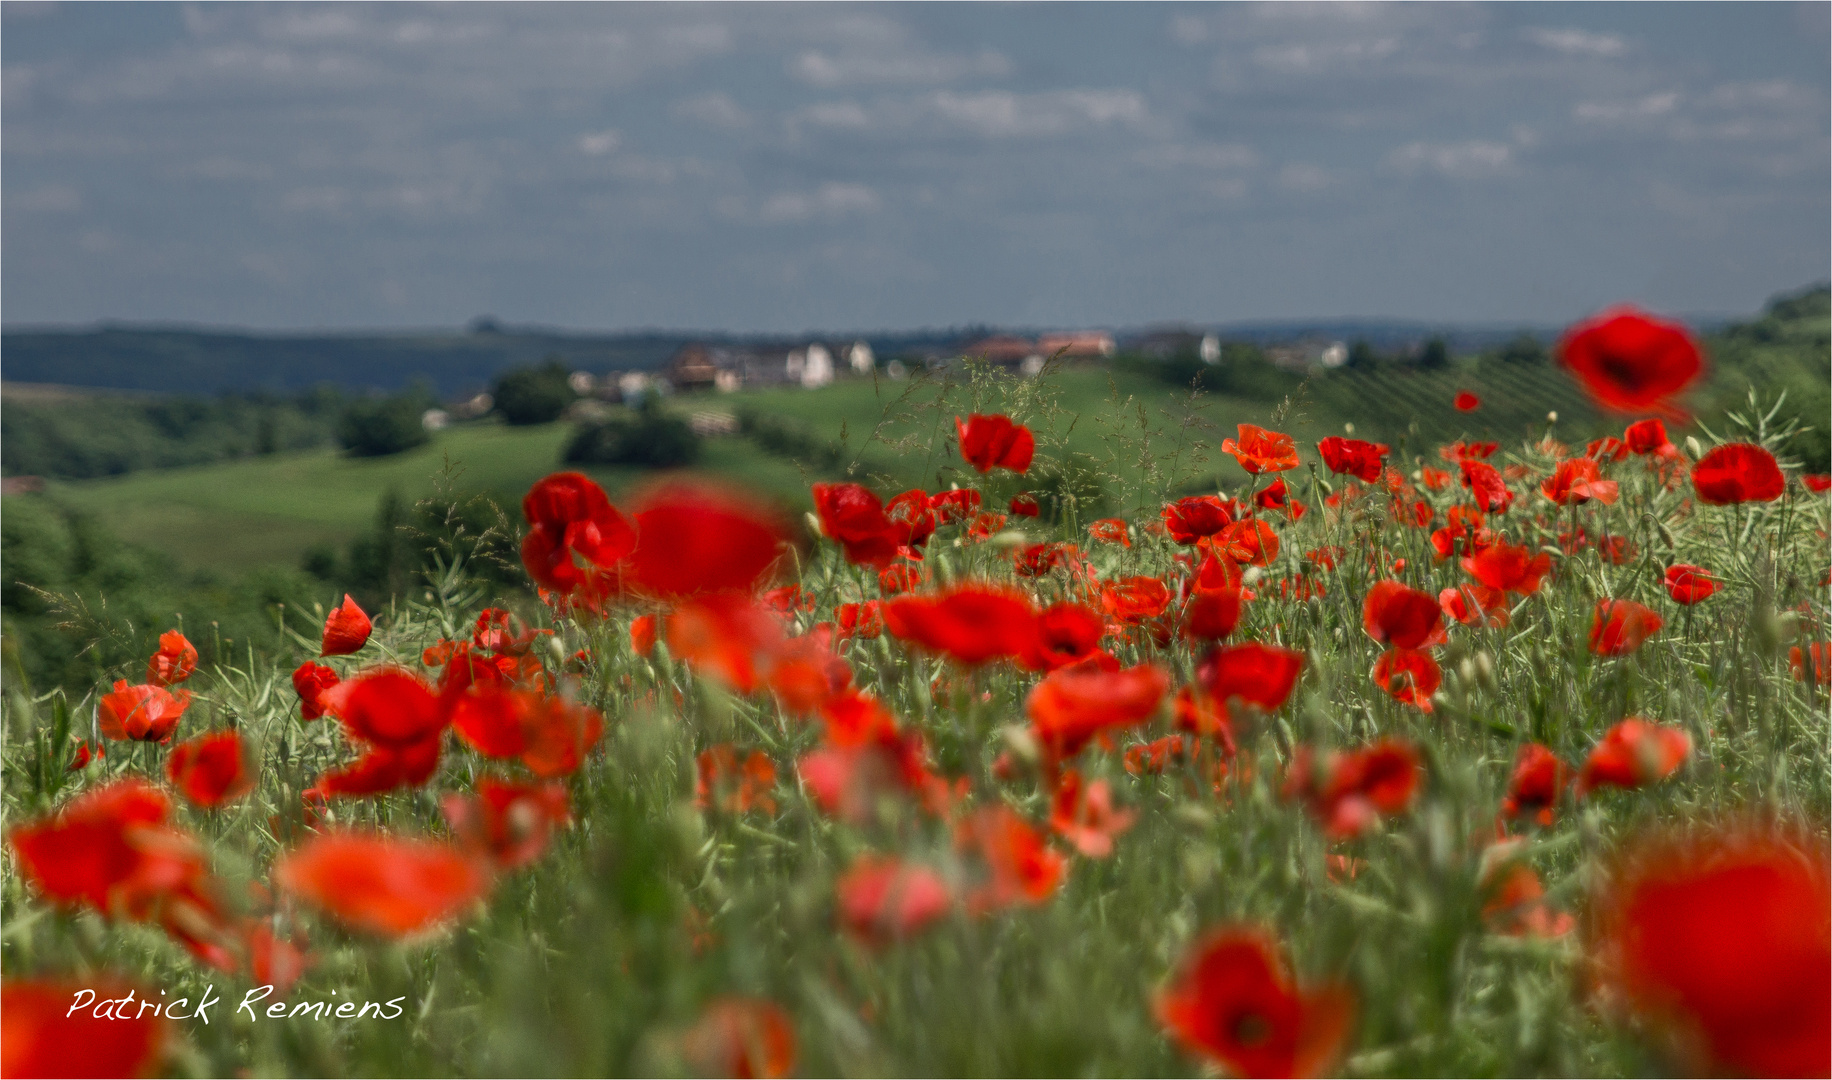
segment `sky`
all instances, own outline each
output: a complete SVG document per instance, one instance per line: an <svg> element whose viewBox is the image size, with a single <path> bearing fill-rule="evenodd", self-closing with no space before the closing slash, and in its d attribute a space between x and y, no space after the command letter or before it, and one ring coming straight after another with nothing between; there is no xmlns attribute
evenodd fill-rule
<svg viewBox="0 0 1832 1080"><path fill-rule="evenodd" d="M1828 276L1832 231L1828 4L663 4L364 5L54 4L0 4L0 318L7 326L125 321L300 329L455 327L487 312L509 325L789 332L988 324L1075 327L1349 316L1556 325L1623 301L1670 313L1735 314Z"/></svg>

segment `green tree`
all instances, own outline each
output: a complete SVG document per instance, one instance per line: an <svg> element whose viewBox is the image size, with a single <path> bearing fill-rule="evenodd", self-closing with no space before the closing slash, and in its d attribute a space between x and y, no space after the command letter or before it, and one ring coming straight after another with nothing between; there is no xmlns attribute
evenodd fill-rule
<svg viewBox="0 0 1832 1080"><path fill-rule="evenodd" d="M493 383L492 394L496 411L511 425L534 425L557 421L577 396L570 385L568 367L555 355L539 366L517 368L504 373Z"/></svg>
<svg viewBox="0 0 1832 1080"><path fill-rule="evenodd" d="M338 440L341 446L354 457L385 456L401 452L426 443L430 438L422 419L426 406L420 395L409 393L358 401L347 407L339 421Z"/></svg>
<svg viewBox="0 0 1832 1080"><path fill-rule="evenodd" d="M1450 363L1450 356L1447 344L1442 337L1433 337L1426 344L1419 360L1419 367L1426 370L1440 370L1448 367Z"/></svg>
<svg viewBox="0 0 1832 1080"><path fill-rule="evenodd" d="M1371 344L1364 339L1357 339L1350 346L1347 363L1347 367L1357 370L1367 370L1378 366L1379 358Z"/></svg>
<svg viewBox="0 0 1832 1080"><path fill-rule="evenodd" d="M654 397L646 397L640 407L632 413L580 427L565 449L562 460L569 464L627 465L652 468L667 468L688 465L697 460L700 452L700 439L685 421L665 411Z"/></svg>

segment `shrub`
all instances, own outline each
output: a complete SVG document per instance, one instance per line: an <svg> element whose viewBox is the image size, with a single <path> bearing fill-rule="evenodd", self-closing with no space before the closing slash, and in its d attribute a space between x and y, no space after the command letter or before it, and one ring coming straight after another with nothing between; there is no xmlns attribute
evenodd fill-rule
<svg viewBox="0 0 1832 1080"><path fill-rule="evenodd" d="M700 441L686 421L667 413L652 399L647 399L637 412L581 426L563 452L563 462L570 464L624 465L651 468L669 468L690 465L699 459Z"/></svg>
<svg viewBox="0 0 1832 1080"><path fill-rule="evenodd" d="M550 423L557 420L577 397L570 385L568 368L555 356L539 366L513 369L499 376L492 388L495 409L511 425L532 425Z"/></svg>
<svg viewBox="0 0 1832 1080"><path fill-rule="evenodd" d="M339 444L354 457L385 456L401 452L426 443L430 438L422 422L423 404L418 395L403 394L395 396L358 401L347 408L340 419L337 432Z"/></svg>

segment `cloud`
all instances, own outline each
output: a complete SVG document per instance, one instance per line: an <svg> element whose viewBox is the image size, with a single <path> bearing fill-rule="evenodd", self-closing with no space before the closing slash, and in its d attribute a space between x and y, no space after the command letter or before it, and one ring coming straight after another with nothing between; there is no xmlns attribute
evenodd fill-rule
<svg viewBox="0 0 1832 1080"><path fill-rule="evenodd" d="M943 121L981 136L992 138L1021 138L1057 135L1084 128L1112 125L1137 125L1146 120L1148 112L1144 95L1133 89L1076 89L1025 94L1003 91L968 93L937 91L927 100L930 107Z"/></svg>
<svg viewBox="0 0 1832 1080"><path fill-rule="evenodd" d="M1286 190L1305 193L1320 191L1331 185L1333 179L1328 172L1317 166L1305 163L1293 162L1282 167L1277 175L1279 185Z"/></svg>
<svg viewBox="0 0 1832 1080"><path fill-rule="evenodd" d="M1558 53L1569 56L1614 57L1622 55L1627 49L1627 42L1618 35L1591 32L1574 28L1530 28L1523 33L1527 40Z"/></svg>
<svg viewBox="0 0 1832 1080"><path fill-rule="evenodd" d="M1680 99L1680 94L1674 90L1650 94L1635 100L1623 102L1583 102L1574 107L1573 114L1578 120L1593 123L1609 123L1642 120L1666 115L1673 112Z"/></svg>
<svg viewBox="0 0 1832 1080"><path fill-rule="evenodd" d="M1007 58L995 50L983 49L970 55L946 55L906 49L879 50L835 53L821 50L804 50L789 63L788 69L794 77L808 84L824 88L872 84L931 84L952 82L969 77L996 78L1010 74L1012 66Z"/></svg>
<svg viewBox="0 0 1832 1080"><path fill-rule="evenodd" d="M31 213L50 214L70 213L81 209L83 205L82 196L77 190L66 185L50 184L7 195L5 202L7 208Z"/></svg>
<svg viewBox="0 0 1832 1080"><path fill-rule="evenodd" d="M671 110L672 114L679 118L692 120L710 127L732 130L748 127L752 121L751 116L728 95L718 91L712 91L675 102Z"/></svg>
<svg viewBox="0 0 1832 1080"><path fill-rule="evenodd" d="M854 183L828 182L811 192L783 192L770 197L761 204L756 215L758 220L769 223L800 223L819 218L828 220L876 212L881 204L878 194L870 186Z"/></svg>
<svg viewBox="0 0 1832 1080"><path fill-rule="evenodd" d="M1434 172L1451 178L1468 179L1506 172L1513 163L1513 149L1509 144L1480 140L1446 144L1413 142L1394 150L1387 158L1388 165L1404 173Z"/></svg>
<svg viewBox="0 0 1832 1080"><path fill-rule="evenodd" d="M580 152L589 156L602 156L610 153L617 148L621 141L620 132L609 129L600 132L580 134L575 143Z"/></svg>
<svg viewBox="0 0 1832 1080"><path fill-rule="evenodd" d="M1263 45L1255 49L1252 56L1255 63L1266 68L1291 74L1313 74L1333 69L1386 59L1400 51L1401 43L1399 37L1384 37L1379 39L1335 42L1291 42Z"/></svg>
<svg viewBox="0 0 1832 1080"><path fill-rule="evenodd" d="M873 120L865 108L857 102L844 101L821 103L807 107L796 114L792 121L801 121L816 127L857 130L865 130L873 126Z"/></svg>

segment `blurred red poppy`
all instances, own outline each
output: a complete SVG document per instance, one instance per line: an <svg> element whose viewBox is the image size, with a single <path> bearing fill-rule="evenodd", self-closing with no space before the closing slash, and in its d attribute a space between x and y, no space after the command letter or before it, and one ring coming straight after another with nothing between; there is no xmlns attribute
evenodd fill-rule
<svg viewBox="0 0 1832 1080"><path fill-rule="evenodd" d="M1094 520L1089 526L1088 530L1091 537L1099 541L1119 544L1124 547L1131 547L1128 525L1123 519L1115 518Z"/></svg>
<svg viewBox="0 0 1832 1080"><path fill-rule="evenodd" d="M973 414L964 421L956 417L958 438L963 458L979 472L984 473L995 467L1002 467L1021 474L1027 472L1031 464L1035 447L1033 435L1026 426L1014 424L1009 416Z"/></svg>
<svg viewBox="0 0 1832 1080"><path fill-rule="evenodd" d="M1804 681L1810 679L1819 685L1832 685L1832 642L1811 642L1804 652L1798 645L1789 648L1789 666L1794 679Z"/></svg>
<svg viewBox="0 0 1832 1080"><path fill-rule="evenodd" d="M1623 441L1631 452L1637 455L1657 454L1672 446L1662 420L1657 418L1649 418L1629 424L1624 432Z"/></svg>
<svg viewBox="0 0 1832 1080"><path fill-rule="evenodd" d="M1545 889L1538 875L1523 856L1525 841L1515 837L1492 845L1483 852L1477 887L1483 898L1481 916L1492 931L1513 936L1559 937L1570 932L1577 923L1569 913L1555 911L1545 899Z"/></svg>
<svg viewBox="0 0 1832 1080"><path fill-rule="evenodd" d="M1822 495L1832 490L1832 474L1803 474L1801 478L1802 484L1813 494Z"/></svg>
<svg viewBox="0 0 1832 1080"><path fill-rule="evenodd" d="M360 797L384 793L399 787L418 787L428 782L437 770L440 761L441 739L435 735L419 743L398 747L367 747L357 761L322 774L312 789L305 792L308 797L326 797L337 795Z"/></svg>
<svg viewBox="0 0 1832 1080"><path fill-rule="evenodd" d="M1034 637L1020 656L1021 665L1032 671L1050 671L1091 658L1100 651L1100 644L1106 626L1098 613L1080 604L1064 601L1053 605L1037 615L1034 626Z"/></svg>
<svg viewBox="0 0 1832 1080"><path fill-rule="evenodd" d="M523 512L531 527L522 544L522 558L528 573L539 587L570 594L622 561L636 547L637 535L629 521L611 504L600 486L579 472L554 473L535 483L523 499Z"/></svg>
<svg viewBox="0 0 1832 1080"><path fill-rule="evenodd" d="M1133 775L1161 773L1173 764L1181 762L1188 757L1194 742L1185 735L1171 735L1146 743L1129 746L1123 756L1123 766L1128 773Z"/></svg>
<svg viewBox="0 0 1832 1080"><path fill-rule="evenodd" d="M1618 496L1618 482L1602 479L1597 461L1589 457L1579 457L1560 462L1552 476L1542 483L1540 490L1546 498L1559 505L1581 504L1594 499L1605 505L1614 505Z"/></svg>
<svg viewBox="0 0 1832 1080"><path fill-rule="evenodd" d="M1006 515L993 513L982 513L975 516L969 524L966 533L968 538L977 541L984 541L1004 528L1007 519Z"/></svg>
<svg viewBox="0 0 1832 1080"><path fill-rule="evenodd" d="M1702 375L1705 364L1699 348L1685 327L1656 319L1629 305L1612 308L1571 328L1555 350L1558 363L1573 374L1588 394L1602 407L1620 412L1660 410Z"/></svg>
<svg viewBox="0 0 1832 1080"><path fill-rule="evenodd" d="M347 655L359 651L366 643L372 631L372 621L347 593L342 604L327 616L323 630L321 656Z"/></svg>
<svg viewBox="0 0 1832 1080"><path fill-rule="evenodd" d="M1042 577L1058 566L1075 567L1079 561L1079 549L1073 544L1062 542L1045 542L1014 550L1014 569L1020 577Z"/></svg>
<svg viewBox="0 0 1832 1080"><path fill-rule="evenodd" d="M320 908L350 928L386 937L401 937L434 928L457 917L487 894L491 884L491 873L482 861L448 844L364 832L332 832L315 835L299 847L281 855L273 866L273 880L280 889Z"/></svg>
<svg viewBox="0 0 1832 1080"><path fill-rule="evenodd" d="M1163 507L1161 518L1173 541L1181 545L1195 544L1200 538L1218 533L1233 522L1234 518L1226 501L1215 495L1185 497Z"/></svg>
<svg viewBox="0 0 1832 1080"><path fill-rule="evenodd" d="M173 692L162 687L146 684L130 686L123 680L116 680L111 693L102 696L98 701L97 720L100 733L108 739L163 742L172 736L182 715L192 700L190 693L184 690Z"/></svg>
<svg viewBox="0 0 1832 1080"><path fill-rule="evenodd" d="M1510 615L1505 592L1478 584L1466 584L1457 588L1446 588L1439 593L1439 605L1447 617L1465 625L1474 626L1501 627L1508 624Z"/></svg>
<svg viewBox="0 0 1832 1080"><path fill-rule="evenodd" d="M449 793L441 800L441 810L449 828L463 848L503 873L532 864L544 852L554 829L566 826L572 820L566 787L559 782L518 783L487 776L478 781L475 795Z"/></svg>
<svg viewBox="0 0 1832 1080"><path fill-rule="evenodd" d="M1118 671L1108 671L1086 664L1054 671L1032 689L1025 704L1037 739L1054 761L1073 757L1092 739L1147 721L1157 712L1169 687L1170 677L1163 669L1148 664Z"/></svg>
<svg viewBox="0 0 1832 1080"><path fill-rule="evenodd" d="M889 519L878 496L861 485L850 483L817 483L812 486L812 494L823 533L840 544L847 561L855 564L884 567L896 558L900 532Z"/></svg>
<svg viewBox="0 0 1832 1080"><path fill-rule="evenodd" d="M1236 698L1270 712L1279 709L1290 696L1303 666L1303 653L1275 646L1250 642L1231 646L1218 646L1203 659L1197 668L1197 678L1204 691L1224 706L1230 698Z"/></svg>
<svg viewBox="0 0 1832 1080"><path fill-rule="evenodd" d="M1393 580L1383 580L1373 585L1363 602L1363 630L1376 641L1409 651L1444 643L1443 613L1437 600L1430 595Z"/></svg>
<svg viewBox="0 0 1832 1080"><path fill-rule="evenodd" d="M1445 489L1455 478L1455 474L1447 470L1426 466L1422 466L1420 470L1420 482L1429 491L1439 491Z"/></svg>
<svg viewBox="0 0 1832 1080"><path fill-rule="evenodd" d="M1280 541L1277 533L1263 521L1255 520L1238 521L1224 529L1218 538L1218 546L1223 554L1236 562L1265 567L1277 559L1280 549Z"/></svg>
<svg viewBox="0 0 1832 1080"><path fill-rule="evenodd" d="M1294 468L1299 464L1299 459L1291 436L1249 424L1238 424L1238 439L1224 439L1220 447L1221 451L1233 455L1242 469L1251 474L1281 471Z"/></svg>
<svg viewBox="0 0 1832 1080"><path fill-rule="evenodd" d="M922 489L910 489L896 496L884 508L885 517L893 525L893 536L902 547L919 547L925 544L935 531L938 523L937 506Z"/></svg>
<svg viewBox="0 0 1832 1080"><path fill-rule="evenodd" d="M1090 858L1105 858L1112 855L1115 837L1130 828L1137 816L1136 811L1114 809L1111 788L1106 779L1086 783L1077 771L1069 768L1059 777L1052 801L1051 828L1070 843L1081 855Z"/></svg>
<svg viewBox="0 0 1832 1080"><path fill-rule="evenodd" d="M179 630L168 630L160 636L158 649L149 660L145 682L158 686L168 686L188 679L194 670L198 659L198 651Z"/></svg>
<svg viewBox="0 0 1832 1080"><path fill-rule="evenodd" d="M1493 455L1499 448L1499 442L1466 442L1460 440L1439 448L1439 454L1442 460L1459 462L1484 460Z"/></svg>
<svg viewBox="0 0 1832 1080"><path fill-rule="evenodd" d="M1594 893L1589 939L1593 961L1605 985L1634 1011L1671 1033L1685 1073L1787 1077L1832 1075L1832 982L1832 897L1824 842L1735 826L1693 836L1655 836L1631 845Z"/></svg>
<svg viewBox="0 0 1832 1080"><path fill-rule="evenodd" d="M1428 652L1397 647L1385 650L1377 660L1372 671L1372 677L1376 684L1397 701L1414 706L1426 713L1434 712L1432 697L1441 685L1441 669Z"/></svg>
<svg viewBox="0 0 1832 1080"><path fill-rule="evenodd" d="M1549 826L1553 823L1555 807L1562 793L1572 780L1572 771L1550 748L1538 743L1527 743L1522 745L1516 757L1508 788L1501 805L1502 816L1512 820L1527 812L1542 826Z"/></svg>
<svg viewBox="0 0 1832 1080"><path fill-rule="evenodd" d="M1304 503L1291 499L1289 488L1282 477L1274 480L1272 484L1256 493L1254 497L1255 505L1262 509L1281 511L1293 522L1300 520L1308 510Z"/></svg>
<svg viewBox="0 0 1832 1080"><path fill-rule="evenodd" d="M702 1076L740 1078L746 1080L787 1077L794 1069L797 1046L793 1021L780 1007L764 999L727 997L713 1000L692 1027L682 1037L682 1053L696 1072Z"/></svg>
<svg viewBox="0 0 1832 1080"><path fill-rule="evenodd" d="M1726 505L1757 501L1773 501L1785 493L1785 480L1772 453L1757 444L1731 443L1718 446L1703 456L1692 468L1691 477L1698 500L1713 505Z"/></svg>
<svg viewBox="0 0 1832 1080"><path fill-rule="evenodd" d="M1597 462L1618 462L1626 458L1630 452L1628 444L1612 436L1605 436L1587 443L1585 456Z"/></svg>
<svg viewBox="0 0 1832 1080"><path fill-rule="evenodd" d="M888 597L899 595L920 588L925 582L925 576L919 568L905 564L898 564L881 570L878 575L879 588L882 595Z"/></svg>
<svg viewBox="0 0 1832 1080"><path fill-rule="evenodd" d="M257 779L255 764L237 730L230 729L204 735L178 744L172 750L166 764L167 776L192 804L207 808L214 808L241 798L252 791Z"/></svg>
<svg viewBox="0 0 1832 1080"><path fill-rule="evenodd" d="M1353 995L1346 986L1332 984L1306 989L1297 986L1272 935L1258 928L1234 926L1211 931L1193 946L1177 973L1156 998L1155 1010L1160 1022L1187 1051L1209 1058L1230 1072L1245 1077L1313 1077L1331 1073L1352 1031L1355 1011Z"/></svg>
<svg viewBox="0 0 1832 1080"><path fill-rule="evenodd" d="M781 646L785 636L780 622L770 611L744 597L736 594L713 594L682 605L667 615L664 622L665 638L671 654L741 694L754 693L768 670L771 658Z"/></svg>
<svg viewBox="0 0 1832 1080"><path fill-rule="evenodd" d="M1319 763L1308 746L1299 746L1293 757L1282 793L1286 798L1303 798L1329 838L1336 840L1354 839L1375 828L1381 816L1402 813L1409 808L1423 780L1423 769L1417 750L1407 743L1389 738L1350 752L1332 752Z"/></svg>
<svg viewBox="0 0 1832 1080"><path fill-rule="evenodd" d="M1027 492L1022 492L1013 496L1008 503L1008 510L1012 515L1031 518L1040 516L1041 508L1036 497Z"/></svg>
<svg viewBox="0 0 1832 1080"><path fill-rule="evenodd" d="M1453 402L1454 406L1458 411L1467 412L1473 411L1481 406L1481 400L1477 395L1466 390L1457 392Z"/></svg>
<svg viewBox="0 0 1832 1080"><path fill-rule="evenodd" d="M872 639L879 636L883 628L881 606L881 601L873 600L862 603L848 603L839 605L834 612L836 636L841 640L856 638Z"/></svg>
<svg viewBox="0 0 1832 1080"><path fill-rule="evenodd" d="M1514 495L1497 469L1483 461L1463 460L1460 464L1463 486L1469 489L1478 507L1489 513L1505 513L1513 503Z"/></svg>
<svg viewBox="0 0 1832 1080"><path fill-rule="evenodd" d="M1665 779L1678 769L1688 756L1692 745L1690 736L1682 729L1632 717L1615 724L1591 751L1578 775L1575 793L1581 797L1598 787L1638 788Z"/></svg>
<svg viewBox="0 0 1832 1080"><path fill-rule="evenodd" d="M1551 569L1551 557L1543 553L1534 555L1525 547L1499 541L1462 559L1461 564L1464 570L1488 588L1523 595L1531 595L1539 589L1542 579Z"/></svg>
<svg viewBox="0 0 1832 1080"><path fill-rule="evenodd" d="M658 617L653 614L644 614L632 620L629 631L632 650L637 656L648 657L652 655L657 640L658 628Z"/></svg>
<svg viewBox="0 0 1832 1080"><path fill-rule="evenodd" d="M971 520L981 511L982 497L978 491L970 488L956 488L940 492L928 499L928 505L941 523L958 523Z"/></svg>
<svg viewBox="0 0 1832 1080"><path fill-rule="evenodd" d="M1183 633L1188 639L1218 641L1231 635L1238 624L1241 613L1242 595L1239 589L1226 587L1217 589L1199 589L1192 593L1184 608Z"/></svg>
<svg viewBox="0 0 1832 1080"><path fill-rule="evenodd" d="M625 561L628 583L641 593L666 600L678 600L698 593L751 590L779 557L787 535L773 511L743 495L703 482L666 482L638 498L632 511L638 540Z"/></svg>
<svg viewBox="0 0 1832 1080"><path fill-rule="evenodd" d="M1034 637L1035 612L1027 598L1015 591L991 585L965 584L939 594L900 597L883 605L885 627L896 637L969 664L1022 655Z"/></svg>
<svg viewBox="0 0 1832 1080"><path fill-rule="evenodd" d="M946 916L953 905L953 896L939 873L924 865L900 861L894 858L867 853L859 855L836 883L837 918L844 929L869 943L880 944L913 936L932 923Z"/></svg>
<svg viewBox="0 0 1832 1080"><path fill-rule="evenodd" d="M1332 473L1351 475L1368 482L1378 481L1382 474L1385 456L1390 452L1388 445L1335 436L1323 438L1318 444L1319 453Z"/></svg>
<svg viewBox="0 0 1832 1080"><path fill-rule="evenodd" d="M257 921L248 926L245 936L245 950L247 955L249 973L254 984L258 986L273 985L277 995L285 995L313 964L314 959L296 944L276 935L264 921Z"/></svg>
<svg viewBox="0 0 1832 1080"><path fill-rule="evenodd" d="M1136 625L1160 615L1168 608L1172 598L1169 588L1158 578L1146 576L1134 576L1102 584L1100 588L1100 600L1103 610L1111 617L1129 625Z"/></svg>
<svg viewBox="0 0 1832 1080"><path fill-rule="evenodd" d="M773 816L778 805L771 793L776 785L777 772L774 762L762 750L754 750L741 761L736 749L730 743L720 743L701 752L696 759L695 804L702 809L716 808L728 813L746 813L754 809Z"/></svg>
<svg viewBox="0 0 1832 1080"><path fill-rule="evenodd" d="M46 900L65 905L85 904L104 914L141 920L151 917L162 898L191 885L206 873L202 852L191 838L170 825L172 806L168 795L146 781L131 777L91 789L71 800L52 815L17 826L7 834L21 873Z"/></svg>
<svg viewBox="0 0 1832 1080"><path fill-rule="evenodd" d="M98 741L93 749L87 740L79 740L66 771L72 772L82 770L93 760L102 760L105 755L102 742Z"/></svg>
<svg viewBox="0 0 1832 1080"><path fill-rule="evenodd" d="M603 721L597 711L557 696L499 687L486 687L457 699L451 713L451 722L462 740L486 756L503 759L519 758L536 776L553 777L571 774L582 764L584 755L602 737Z"/></svg>
<svg viewBox="0 0 1832 1080"><path fill-rule="evenodd" d="M353 679L340 683L320 696L330 710L337 715L349 737L380 746L401 748L436 737L445 727L448 717L432 687L411 672L397 667L376 667L363 672Z"/></svg>
<svg viewBox="0 0 1832 1080"><path fill-rule="evenodd" d="M1695 604L1713 595L1717 589L1717 581L1708 569L1691 564L1674 564L1667 569L1662 580L1670 597L1677 603L1684 605Z"/></svg>
<svg viewBox="0 0 1832 1080"><path fill-rule="evenodd" d="M1590 651L1598 656L1615 657L1627 655L1639 649L1644 642L1662 628L1664 621L1658 613L1632 600L1607 598L1598 601L1594 614L1590 637Z"/></svg>
<svg viewBox="0 0 1832 1080"><path fill-rule="evenodd" d="M132 998L135 1007L150 997L155 1004L163 1004L158 997L109 975L75 981L7 979L0 987L0 1077L149 1077L161 1072L172 1025L155 1010L152 1016L140 1015L146 1010L125 1009L119 1018L105 1007Z"/></svg>
<svg viewBox="0 0 1832 1080"><path fill-rule="evenodd" d="M1044 835L1010 807L1002 803L977 810L958 826L957 846L977 854L985 867L985 877L967 896L969 911L986 912L1017 904L1037 904L1049 898L1059 886L1066 868L1066 857L1048 847Z"/></svg>

